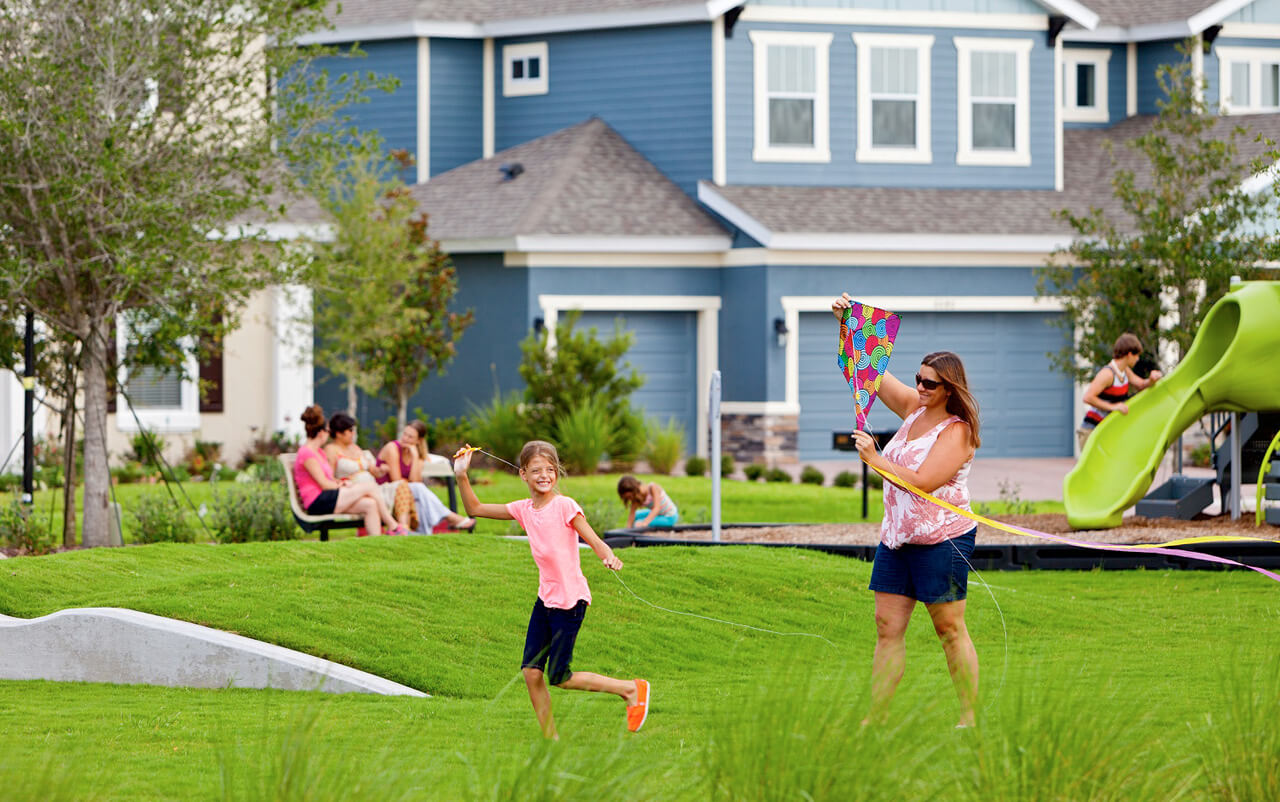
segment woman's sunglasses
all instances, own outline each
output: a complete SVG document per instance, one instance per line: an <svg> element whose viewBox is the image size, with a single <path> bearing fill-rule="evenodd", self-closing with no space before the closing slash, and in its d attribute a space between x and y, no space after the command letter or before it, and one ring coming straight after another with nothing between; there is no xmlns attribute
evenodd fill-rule
<svg viewBox="0 0 1280 802"><path fill-rule="evenodd" d="M924 378L919 372L915 376L916 384L922 386L927 390L933 391L942 386L944 382Z"/></svg>

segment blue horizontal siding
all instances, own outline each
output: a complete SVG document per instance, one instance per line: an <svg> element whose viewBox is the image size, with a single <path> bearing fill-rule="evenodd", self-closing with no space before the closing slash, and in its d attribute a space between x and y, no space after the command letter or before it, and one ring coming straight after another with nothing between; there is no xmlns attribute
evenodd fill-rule
<svg viewBox="0 0 1280 802"><path fill-rule="evenodd" d="M1043 32L859 26L740 23L726 42L726 115L727 177L730 184L1048 189L1054 186L1054 132L1053 53ZM751 155L754 137L754 47L748 35L750 30L778 30L834 33L829 53L831 162L818 164L754 162ZM852 37L853 32L897 33L935 36L931 62L931 164L877 164L856 162L856 53ZM1004 37L1031 40L1029 87L1031 165L1027 167L962 166L954 163L958 145L957 86L958 57L953 37Z"/></svg>
<svg viewBox="0 0 1280 802"><path fill-rule="evenodd" d="M1256 0L1225 19L1225 22L1264 23L1280 23L1280 0Z"/></svg>
<svg viewBox="0 0 1280 802"><path fill-rule="evenodd" d="M1186 60L1185 56L1177 51L1177 46L1182 40L1163 40L1159 41L1137 43L1137 110L1139 114L1159 114L1157 102L1168 97L1159 86L1157 75L1160 66L1167 64L1176 64Z"/></svg>
<svg viewBox="0 0 1280 802"><path fill-rule="evenodd" d="M480 40L430 39L430 172L433 176L482 157L483 153L483 44Z"/></svg>
<svg viewBox="0 0 1280 802"><path fill-rule="evenodd" d="M1107 127L1125 119L1127 115L1127 48L1126 44L1097 44L1093 43L1074 45L1064 43L1064 51L1072 49L1092 50L1107 49L1111 54L1107 67L1108 121L1103 123L1064 122L1065 128L1092 128Z"/></svg>
<svg viewBox="0 0 1280 802"><path fill-rule="evenodd" d="M383 139L388 151L402 149L417 156L417 63L418 45L416 39L395 39L371 42L360 46L366 54L365 58L328 57L317 61L317 67L325 69L334 77L344 74L363 74L371 72L380 77L392 76L400 82L398 86L391 94L375 89L366 94L368 102L351 105L342 111L360 130L377 131ZM402 178L409 183L416 181L416 170L402 170Z"/></svg>
<svg viewBox="0 0 1280 802"><path fill-rule="evenodd" d="M708 23L596 31L495 41L495 144L499 151L581 122L592 116L599 116L681 188L693 195L698 180L710 178L712 154L711 123L711 27ZM548 94L510 97L502 96L502 45L547 41Z"/></svg>

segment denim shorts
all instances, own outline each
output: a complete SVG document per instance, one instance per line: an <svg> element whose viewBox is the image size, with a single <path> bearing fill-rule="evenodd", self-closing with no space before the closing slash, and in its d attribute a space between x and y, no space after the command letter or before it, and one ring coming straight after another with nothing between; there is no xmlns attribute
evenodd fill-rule
<svg viewBox="0 0 1280 802"><path fill-rule="evenodd" d="M572 673L570 667L574 646L588 606L586 600L579 600L572 609L548 608L539 597L535 603L529 622L521 667L542 669L549 685L557 685L569 679Z"/></svg>
<svg viewBox="0 0 1280 802"><path fill-rule="evenodd" d="M966 599L969 563L975 547L976 527L964 534L938 544L926 545L905 544L893 550L881 543L876 551L870 585L870 590L906 596L925 603L940 603Z"/></svg>

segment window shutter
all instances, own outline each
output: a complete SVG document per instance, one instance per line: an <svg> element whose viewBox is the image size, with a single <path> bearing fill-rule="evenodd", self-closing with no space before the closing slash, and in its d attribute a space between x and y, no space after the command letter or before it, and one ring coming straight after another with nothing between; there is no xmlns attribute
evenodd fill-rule
<svg viewBox="0 0 1280 802"><path fill-rule="evenodd" d="M200 350L199 379L200 395L199 412L224 412L224 379L222 342L211 338L202 338ZM221 315L214 318L216 323L221 324Z"/></svg>
<svg viewBox="0 0 1280 802"><path fill-rule="evenodd" d="M107 384L107 410L109 414L114 414L117 410L117 402L116 383L118 372L118 365L116 344L117 330L117 321L113 318L107 323L107 329L110 333L107 339L106 360L106 367L105 372Z"/></svg>

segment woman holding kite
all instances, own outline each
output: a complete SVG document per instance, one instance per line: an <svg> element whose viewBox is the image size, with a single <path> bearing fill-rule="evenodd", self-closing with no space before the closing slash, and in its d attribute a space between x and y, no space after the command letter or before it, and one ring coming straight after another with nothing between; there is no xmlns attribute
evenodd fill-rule
<svg viewBox="0 0 1280 802"><path fill-rule="evenodd" d="M878 455L874 438L862 430L853 432L861 458L886 478L881 541L875 556L870 587L875 593L876 644L872 668L872 708L865 722L882 722L904 670L906 629L918 601L924 603L940 639L962 708L958 727L974 725L980 665L964 619L969 561L975 545L976 527L968 520L890 483L901 479L962 509L969 509L969 494L966 482L974 453L980 444L978 406L968 387L963 363L955 353L940 351L924 356L912 388L885 371L879 389L879 397L904 422L882 453ZM832 301L832 311L839 320L853 304L847 292Z"/></svg>

